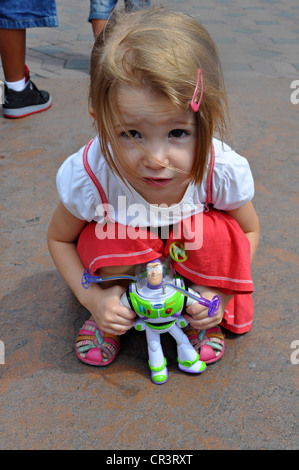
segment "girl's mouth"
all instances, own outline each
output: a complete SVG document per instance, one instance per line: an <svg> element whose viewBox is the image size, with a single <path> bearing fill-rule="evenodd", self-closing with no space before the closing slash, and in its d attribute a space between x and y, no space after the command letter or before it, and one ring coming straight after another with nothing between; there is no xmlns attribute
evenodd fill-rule
<svg viewBox="0 0 299 470"><path fill-rule="evenodd" d="M172 180L169 178L144 178L144 180L149 186L156 187L163 187L169 184Z"/></svg>

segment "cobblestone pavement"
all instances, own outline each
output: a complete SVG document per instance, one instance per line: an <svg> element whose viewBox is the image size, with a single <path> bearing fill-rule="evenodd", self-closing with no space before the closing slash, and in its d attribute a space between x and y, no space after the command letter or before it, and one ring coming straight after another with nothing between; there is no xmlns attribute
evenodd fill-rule
<svg viewBox="0 0 299 470"><path fill-rule="evenodd" d="M226 354L199 377L183 374L177 370L175 347L170 337L164 337L164 349L169 363L169 381L159 388L150 383L144 335L132 330L121 338L121 353L114 364L101 370L81 364L74 355L74 342L79 328L89 315L78 303L53 266L46 245L47 226L57 201L55 175L63 160L87 142L94 133L87 106L89 56L93 41L91 27L87 20L90 3L77 0L57 0L59 28L27 30L27 63L36 85L51 92L54 104L48 112L15 121L0 118L1 237L0 374L0 449L104 449L113 452L124 449L134 450L265 449L298 449L298 353L299 346L298 315L298 159L299 137L298 126L299 104L299 0L196 0L151 2L183 11L199 19L211 34L219 48L229 95L235 149L249 159L256 183L255 205L261 221L261 244L253 266L255 317L253 328L248 334L239 336L226 333Z"/></svg>
<svg viewBox="0 0 299 470"><path fill-rule="evenodd" d="M299 39L299 6L297 0L282 1L278 0L214 0L210 1L189 0L185 1L175 0L162 1L152 0L152 5L161 5L171 8L181 10L195 17L208 29L218 46L222 59L224 70L235 73L244 73L248 76L291 77L298 75L299 67L299 57L298 53ZM72 1L57 1L57 7L59 22L59 28L35 28L27 31L27 61L32 74L45 78L78 78L88 74L89 56L93 41L90 25L87 21L89 10L89 3L76 0ZM124 3L120 1L118 6L122 7Z"/></svg>

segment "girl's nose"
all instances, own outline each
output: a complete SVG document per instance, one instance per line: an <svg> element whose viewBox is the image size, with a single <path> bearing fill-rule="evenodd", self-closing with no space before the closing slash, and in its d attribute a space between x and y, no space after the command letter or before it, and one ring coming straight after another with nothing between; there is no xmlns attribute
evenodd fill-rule
<svg viewBox="0 0 299 470"><path fill-rule="evenodd" d="M169 166L170 161L168 156L167 151L163 146L159 146L155 147L150 148L152 149L147 149L148 153L149 154L145 156L144 161L144 165L148 168L154 169L158 169L162 167Z"/></svg>

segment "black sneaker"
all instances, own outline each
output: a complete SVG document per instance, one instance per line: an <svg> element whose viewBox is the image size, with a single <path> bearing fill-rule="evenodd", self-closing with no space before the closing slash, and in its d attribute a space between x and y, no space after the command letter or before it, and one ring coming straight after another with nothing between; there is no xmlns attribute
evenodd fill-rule
<svg viewBox="0 0 299 470"><path fill-rule="evenodd" d="M26 67L25 75L26 83L25 89L19 92L10 89L5 85L4 97L3 112L4 117L9 118L20 118L49 109L52 103L52 99L49 93L43 90L39 90L36 86L30 79L28 68Z"/></svg>

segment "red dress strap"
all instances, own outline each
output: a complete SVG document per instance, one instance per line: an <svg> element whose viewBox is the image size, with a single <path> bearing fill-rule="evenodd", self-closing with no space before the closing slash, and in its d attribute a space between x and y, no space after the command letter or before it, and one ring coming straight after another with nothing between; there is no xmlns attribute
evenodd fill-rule
<svg viewBox="0 0 299 470"><path fill-rule="evenodd" d="M89 164L88 159L88 152L92 143L93 143L94 139L91 139L87 144L84 149L83 154L83 164L85 169L98 191L101 198L104 209L106 212L106 218L108 215L108 201L104 190L98 179L96 177Z"/></svg>
<svg viewBox="0 0 299 470"><path fill-rule="evenodd" d="M207 209L210 204L212 204L212 196L213 174L215 162L215 152L213 142L210 151L210 155L208 172L207 181L207 198L206 203Z"/></svg>

